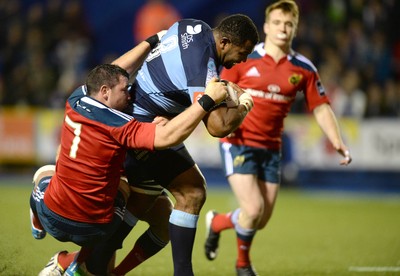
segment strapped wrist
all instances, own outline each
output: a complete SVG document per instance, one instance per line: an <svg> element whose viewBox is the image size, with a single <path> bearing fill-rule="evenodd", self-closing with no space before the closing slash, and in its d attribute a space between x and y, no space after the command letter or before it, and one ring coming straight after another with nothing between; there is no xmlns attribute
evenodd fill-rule
<svg viewBox="0 0 400 276"><path fill-rule="evenodd" d="M160 40L157 34L156 34L152 36L151 36L144 41L148 42L150 45L151 49L154 49L156 47Z"/></svg>
<svg viewBox="0 0 400 276"><path fill-rule="evenodd" d="M248 93L244 92L239 98L239 104L244 106L246 109L248 114L249 111L250 112L254 104L252 97Z"/></svg>
<svg viewBox="0 0 400 276"><path fill-rule="evenodd" d="M209 95L205 94L198 100L198 102L205 111L207 112L211 111L214 107L215 106L215 102Z"/></svg>

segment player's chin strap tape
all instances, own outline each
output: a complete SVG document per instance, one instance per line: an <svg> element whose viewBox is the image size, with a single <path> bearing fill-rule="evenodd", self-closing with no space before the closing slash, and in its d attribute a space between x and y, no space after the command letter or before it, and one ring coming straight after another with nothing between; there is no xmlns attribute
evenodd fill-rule
<svg viewBox="0 0 400 276"><path fill-rule="evenodd" d="M211 97L206 94L204 94L198 101L198 102L205 111L207 112L211 111L214 107L215 106L215 102Z"/></svg>

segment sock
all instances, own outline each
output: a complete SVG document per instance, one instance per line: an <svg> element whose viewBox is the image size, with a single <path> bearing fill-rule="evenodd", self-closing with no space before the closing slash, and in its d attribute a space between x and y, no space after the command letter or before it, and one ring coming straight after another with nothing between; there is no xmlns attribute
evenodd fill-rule
<svg viewBox="0 0 400 276"><path fill-rule="evenodd" d="M168 242L163 241L153 234L150 228L142 234L136 242L133 248L124 259L112 272L113 274L118 275L124 275L126 274L141 263L157 253L166 246Z"/></svg>
<svg viewBox="0 0 400 276"><path fill-rule="evenodd" d="M31 217L31 221L34 227L35 228L39 230L42 230L43 232L44 229L40 221L36 212L31 209L32 214Z"/></svg>
<svg viewBox="0 0 400 276"><path fill-rule="evenodd" d="M172 251L173 260L174 268L174 276L189 276L193 275L192 262L192 254L198 218L198 216L174 209L171 214L169 224L169 229Z"/></svg>
<svg viewBox="0 0 400 276"><path fill-rule="evenodd" d="M70 253L69 253L65 251L60 253L59 252L57 263L58 261L59 266L65 271L68 267L74 260L79 251L74 252Z"/></svg>
<svg viewBox="0 0 400 276"><path fill-rule="evenodd" d="M240 212L240 208L239 208L235 210L234 210L231 215L231 221L233 225L237 225L238 223L239 216Z"/></svg>
<svg viewBox="0 0 400 276"><path fill-rule="evenodd" d="M226 213L228 214L218 214L213 218L211 226L212 231L218 233L224 230L234 228L234 225L231 220L231 213Z"/></svg>
<svg viewBox="0 0 400 276"><path fill-rule="evenodd" d="M122 248L122 244L124 239L128 236L133 227L133 226L128 225L124 220L115 233L111 237L111 238L105 241L100 242L93 247L93 250L89 257L86 261L86 267L89 272L93 274L100 275L105 275L108 269L108 265L114 254L116 250Z"/></svg>
<svg viewBox="0 0 400 276"><path fill-rule="evenodd" d="M91 254L93 247L90 247L84 246L82 247L81 247L80 251L76 252L74 258L67 268L63 270L65 270L65 275L82 275L78 273L78 272L80 268L80 265L84 263L90 254ZM68 258L69 256L67 255L66 257ZM105 275L107 274L103 274L101 275ZM100 276L100 273L99 275L96 276Z"/></svg>
<svg viewBox="0 0 400 276"><path fill-rule="evenodd" d="M74 261L79 264L81 264L87 260L88 256L92 253L93 249L93 247L89 247L83 246L80 250L75 256Z"/></svg>
<svg viewBox="0 0 400 276"><path fill-rule="evenodd" d="M255 229L245 229L241 227L237 224L235 227L237 239L237 245L238 257L236 263L236 267L243 267L250 266L251 263L250 258L250 250L253 238L254 238L256 231Z"/></svg>

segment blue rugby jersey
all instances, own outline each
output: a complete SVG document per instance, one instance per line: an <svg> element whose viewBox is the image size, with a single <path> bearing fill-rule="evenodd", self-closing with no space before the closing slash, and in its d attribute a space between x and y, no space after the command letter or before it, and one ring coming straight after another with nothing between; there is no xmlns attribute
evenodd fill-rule
<svg viewBox="0 0 400 276"><path fill-rule="evenodd" d="M173 117L182 112L193 102L197 92L203 93L206 85L212 77L218 77L221 67L217 62L217 55L215 43L211 27L202 21L193 19L184 19L174 24L163 37L160 44L150 53L137 75L135 89L133 109L133 116L140 121L152 121L154 117L159 115Z"/></svg>

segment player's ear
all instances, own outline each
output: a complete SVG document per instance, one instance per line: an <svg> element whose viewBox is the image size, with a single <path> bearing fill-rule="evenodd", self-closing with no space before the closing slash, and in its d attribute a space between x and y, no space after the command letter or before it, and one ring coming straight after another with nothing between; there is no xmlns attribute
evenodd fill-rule
<svg viewBox="0 0 400 276"><path fill-rule="evenodd" d="M267 22L265 22L263 26L263 30L266 35L268 34L269 26Z"/></svg>
<svg viewBox="0 0 400 276"><path fill-rule="evenodd" d="M223 49L231 44L232 44L231 38L230 40L228 37L221 37L219 41L221 49Z"/></svg>
<svg viewBox="0 0 400 276"><path fill-rule="evenodd" d="M109 92L111 91L107 85L103 85L100 87L99 96L105 99L106 100L107 100L109 96Z"/></svg>

